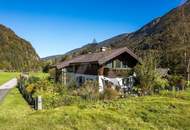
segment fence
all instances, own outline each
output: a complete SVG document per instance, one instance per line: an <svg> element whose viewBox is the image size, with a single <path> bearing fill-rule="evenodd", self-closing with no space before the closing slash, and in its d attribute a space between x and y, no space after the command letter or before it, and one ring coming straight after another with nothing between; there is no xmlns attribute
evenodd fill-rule
<svg viewBox="0 0 190 130"><path fill-rule="evenodd" d="M20 92L29 105L36 110L41 110L42 108L42 100L41 96L39 96L35 98L32 96L32 94L27 91L25 85L24 84L24 80L21 80L21 78L18 82L18 88Z"/></svg>

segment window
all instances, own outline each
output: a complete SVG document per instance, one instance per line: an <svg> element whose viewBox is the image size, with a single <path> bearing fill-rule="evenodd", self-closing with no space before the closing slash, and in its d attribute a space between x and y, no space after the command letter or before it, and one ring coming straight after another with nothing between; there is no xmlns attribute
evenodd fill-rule
<svg viewBox="0 0 190 130"><path fill-rule="evenodd" d="M128 68L127 61L123 61L122 64L122 68Z"/></svg>
<svg viewBox="0 0 190 130"><path fill-rule="evenodd" d="M79 86L83 84L85 82L85 78L83 76L79 76L78 78L77 76L77 80L79 84Z"/></svg>
<svg viewBox="0 0 190 130"><path fill-rule="evenodd" d="M121 65L121 61L117 59L116 61L115 59L115 67L117 68L121 68L122 66Z"/></svg>
<svg viewBox="0 0 190 130"><path fill-rule="evenodd" d="M108 62L106 65L106 68L128 68L127 63L127 61L122 61L118 59L116 59L116 60Z"/></svg>
<svg viewBox="0 0 190 130"><path fill-rule="evenodd" d="M111 61L107 63L106 67L109 68L113 68L113 65Z"/></svg>

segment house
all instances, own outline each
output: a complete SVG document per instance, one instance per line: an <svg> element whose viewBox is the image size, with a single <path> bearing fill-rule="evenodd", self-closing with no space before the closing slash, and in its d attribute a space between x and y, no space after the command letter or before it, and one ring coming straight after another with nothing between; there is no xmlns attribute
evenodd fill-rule
<svg viewBox="0 0 190 130"><path fill-rule="evenodd" d="M111 83L112 85L117 86L123 88L127 88L132 87L133 83L133 78L134 74L129 75L129 72L131 72L131 69L135 67L140 61L138 57L130 50L127 47L111 50L104 47L102 49L101 47L101 52L95 53L91 53L83 55L78 56L70 60L62 62L56 65L56 77L57 81L60 80L65 84L67 84L73 81L75 81L79 86L88 80L98 81L99 85L99 92L103 91L107 83Z"/></svg>

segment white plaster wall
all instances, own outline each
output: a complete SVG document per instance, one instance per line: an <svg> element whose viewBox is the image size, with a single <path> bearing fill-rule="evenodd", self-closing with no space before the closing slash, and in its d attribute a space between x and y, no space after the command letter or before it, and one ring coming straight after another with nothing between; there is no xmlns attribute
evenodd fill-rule
<svg viewBox="0 0 190 130"><path fill-rule="evenodd" d="M105 85L104 87L104 81L106 80L112 83L116 86L120 86L121 88L125 88L128 86L124 86L122 80L124 79L120 77L112 78L110 78L102 76L90 75L83 74L71 73L67 73L67 75L69 75L71 79L71 81L76 81L77 83L77 77L83 77L85 81L89 80L98 81L99 85L99 92L103 92L104 90Z"/></svg>
<svg viewBox="0 0 190 130"><path fill-rule="evenodd" d="M85 81L90 80L97 81L98 80L98 76L92 75L81 74L75 73L67 73L67 75L69 75L71 79L71 81L76 81L77 82L77 78L79 77L83 77ZM78 84L79 83L77 83L77 84Z"/></svg>
<svg viewBox="0 0 190 130"><path fill-rule="evenodd" d="M104 85L104 81L108 81L112 83L112 84L116 86L120 86L122 88L126 88L130 86L125 86L123 83L124 76L122 79L122 77L110 78L102 76L99 76L99 82L100 92L102 92L103 91L105 86ZM132 76L131 77L132 79Z"/></svg>

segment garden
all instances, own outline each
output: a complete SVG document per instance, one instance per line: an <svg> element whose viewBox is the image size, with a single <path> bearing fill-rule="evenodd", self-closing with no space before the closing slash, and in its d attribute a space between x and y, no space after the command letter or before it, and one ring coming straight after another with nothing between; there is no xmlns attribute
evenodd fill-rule
<svg viewBox="0 0 190 130"><path fill-rule="evenodd" d="M28 79L23 81L26 91L35 98L40 95L43 99L43 108L46 109L55 108L63 106L79 105L83 105L91 103L102 102L108 101L128 99L132 97L137 97L153 95L158 95L164 92L171 93L169 92L186 91L190 84L186 81L184 77L176 75L163 75L156 69L158 61L154 56L147 55L145 56L142 64L136 66L133 70L137 75L135 78L136 83L134 85L132 89L126 92L118 86L113 87L108 84L104 90L104 91L100 93L98 83L97 81L86 81L82 86L78 87L74 81L69 84L65 85L59 82L55 83L49 76L42 77L31 75Z"/></svg>

